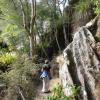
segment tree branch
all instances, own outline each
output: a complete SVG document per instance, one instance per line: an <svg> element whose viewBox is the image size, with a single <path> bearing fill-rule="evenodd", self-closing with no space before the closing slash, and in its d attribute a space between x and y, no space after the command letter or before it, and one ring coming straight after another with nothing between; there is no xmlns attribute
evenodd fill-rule
<svg viewBox="0 0 100 100"><path fill-rule="evenodd" d="M42 41L42 38L39 33L40 33L38 28L37 25L36 21L35 20L36 29L39 37ZM42 49L46 57L48 58L48 56L43 46L44 45L40 45L42 46ZM41 40L41 44L44 44L42 42Z"/></svg>
<svg viewBox="0 0 100 100"><path fill-rule="evenodd" d="M25 28L26 26L26 15L24 9L23 4L21 0L19 0L20 2L21 9L23 17L23 24Z"/></svg>
<svg viewBox="0 0 100 100"><path fill-rule="evenodd" d="M17 7L14 1L15 0L12 0L12 2L16 11Z"/></svg>
<svg viewBox="0 0 100 100"><path fill-rule="evenodd" d="M30 36L29 28L28 30L27 24L26 21L27 23L26 16L26 15L23 4L21 0L19 0L20 4L23 17L23 23L24 27Z"/></svg>
<svg viewBox="0 0 100 100"><path fill-rule="evenodd" d="M36 12L36 0L31 0L31 14L30 27L30 34L32 34L33 28L35 22Z"/></svg>
<svg viewBox="0 0 100 100"><path fill-rule="evenodd" d="M18 88L20 96L21 96L22 100L26 100L20 88Z"/></svg>

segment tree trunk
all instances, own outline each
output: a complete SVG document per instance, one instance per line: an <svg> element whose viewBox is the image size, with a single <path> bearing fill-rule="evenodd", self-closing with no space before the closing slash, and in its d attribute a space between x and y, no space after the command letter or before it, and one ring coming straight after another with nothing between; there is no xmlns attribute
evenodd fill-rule
<svg viewBox="0 0 100 100"><path fill-rule="evenodd" d="M65 43L65 48L68 44L68 39L66 33L65 23L64 20L65 22L64 15L64 11L65 10L61 11L60 4L58 7L60 14L60 15L62 18L62 22L63 26L62 24L64 37ZM66 0L64 2L64 4L62 1L63 5L63 10L65 7ZM59 3L58 2L58 4L59 4Z"/></svg>
<svg viewBox="0 0 100 100"><path fill-rule="evenodd" d="M36 15L36 0L30 0L31 4L30 2L31 6L31 14L29 15L30 17L27 16L27 12L25 12L25 10L24 5L22 0L19 0L22 14L23 20L23 25L29 37L29 44L30 46L29 51L30 49L29 54L31 60L33 56L33 53L34 49L33 51L35 43L35 37L34 39L35 36L33 34L34 27ZM29 2L27 1L26 1L27 3ZM27 24L28 21L29 24Z"/></svg>
<svg viewBox="0 0 100 100"><path fill-rule="evenodd" d="M56 28L54 33L56 41L59 51L60 53L61 51L61 49L58 41L57 34L57 30Z"/></svg>
<svg viewBox="0 0 100 100"><path fill-rule="evenodd" d="M33 56L33 46L34 48L33 40L34 40L33 36L29 36L29 56L31 60Z"/></svg>

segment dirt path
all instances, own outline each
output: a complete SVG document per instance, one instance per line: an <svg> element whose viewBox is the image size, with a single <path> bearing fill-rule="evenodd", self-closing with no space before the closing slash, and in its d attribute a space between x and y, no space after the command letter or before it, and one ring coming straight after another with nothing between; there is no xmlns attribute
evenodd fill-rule
<svg viewBox="0 0 100 100"><path fill-rule="evenodd" d="M42 84L39 85L37 89L37 95L35 99L36 100L47 100L47 97L51 95L52 94L52 89L59 83L59 78L53 78L55 79L51 79L50 82L50 90L51 92L49 93L43 93L41 92L42 86Z"/></svg>

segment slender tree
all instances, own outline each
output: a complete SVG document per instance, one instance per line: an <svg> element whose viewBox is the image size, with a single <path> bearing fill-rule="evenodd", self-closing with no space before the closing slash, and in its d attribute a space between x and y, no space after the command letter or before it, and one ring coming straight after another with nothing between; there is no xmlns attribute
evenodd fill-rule
<svg viewBox="0 0 100 100"><path fill-rule="evenodd" d="M31 13L29 18L26 14L28 13L25 12L22 0L19 0L22 14L23 16L23 24L25 29L27 33L29 38L30 48L30 57L32 60L33 54L34 51L32 51L36 49L34 49L35 41L35 37L33 33L34 26L35 22L36 14L36 0L29 0L31 1L30 5L31 3ZM27 6L28 8L28 1L26 0Z"/></svg>

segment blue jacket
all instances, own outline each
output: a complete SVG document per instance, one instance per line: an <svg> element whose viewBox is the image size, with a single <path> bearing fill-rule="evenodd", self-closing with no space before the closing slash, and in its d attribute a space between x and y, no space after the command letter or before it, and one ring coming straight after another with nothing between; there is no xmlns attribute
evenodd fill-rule
<svg viewBox="0 0 100 100"><path fill-rule="evenodd" d="M40 77L42 78L49 77L48 72L47 71L43 71Z"/></svg>

